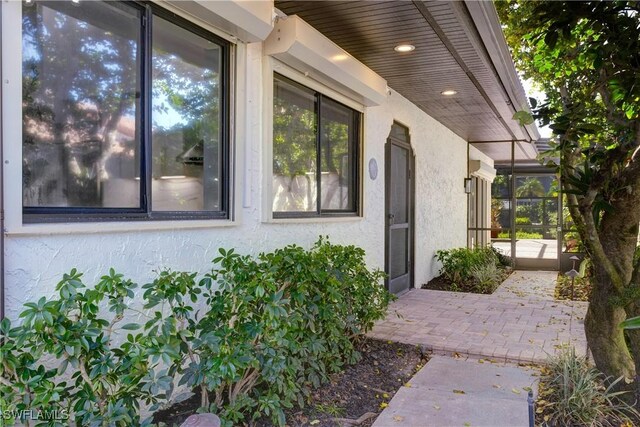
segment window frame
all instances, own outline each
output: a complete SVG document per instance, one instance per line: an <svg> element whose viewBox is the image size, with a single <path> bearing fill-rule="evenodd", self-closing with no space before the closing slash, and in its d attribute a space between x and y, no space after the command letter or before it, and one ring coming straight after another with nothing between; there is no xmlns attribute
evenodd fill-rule
<svg viewBox="0 0 640 427"><path fill-rule="evenodd" d="M134 8L140 13L140 54L141 60L137 71L140 75L140 142L139 148L140 188L140 206L135 208L75 207L24 206L23 187L20 188L23 224L135 221L154 221L231 219L232 194L233 190L231 168L232 78L232 43L225 39L177 14L154 3L137 1L121 1L121 3ZM220 167L222 183L220 187L220 211L152 211L152 204L152 95L152 81L151 77L153 45L152 34L154 15L218 45L221 51L220 74L220 124L221 130ZM23 139L20 140L20 152L22 153Z"/></svg>
<svg viewBox="0 0 640 427"><path fill-rule="evenodd" d="M363 136L363 112L356 109L314 87L309 86L299 82L278 71L273 71L271 84L272 98L270 102L272 111L275 103L275 95L273 91L276 80L283 81L288 84L313 92L315 100L315 111L316 121L315 126L316 196L316 211L273 211L273 192L269 192L269 204L271 208L272 218L276 220L283 219L328 218L361 217L361 155ZM350 163L352 184L354 193L351 197L353 201L353 209L322 209L322 188L321 184L322 170L322 138L321 134L322 124L321 114L323 99L327 99L332 102L348 109L353 113L350 136L353 142L353 158ZM273 144L270 161L271 165L270 170L272 175L268 178L272 181L274 175L273 169ZM271 139L273 142L273 115L270 126Z"/></svg>

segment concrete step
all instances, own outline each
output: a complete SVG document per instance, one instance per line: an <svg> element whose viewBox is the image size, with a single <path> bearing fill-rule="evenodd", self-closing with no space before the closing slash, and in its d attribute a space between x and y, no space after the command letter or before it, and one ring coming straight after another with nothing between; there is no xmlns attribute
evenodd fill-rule
<svg viewBox="0 0 640 427"><path fill-rule="evenodd" d="M468 427L528 427L528 411L527 396L529 387L536 393L537 379L537 372L534 368L502 363L491 363L474 359L458 359L441 356L433 356L425 366L413 377L409 383L400 389L374 423L374 427L400 426L415 427Z"/></svg>

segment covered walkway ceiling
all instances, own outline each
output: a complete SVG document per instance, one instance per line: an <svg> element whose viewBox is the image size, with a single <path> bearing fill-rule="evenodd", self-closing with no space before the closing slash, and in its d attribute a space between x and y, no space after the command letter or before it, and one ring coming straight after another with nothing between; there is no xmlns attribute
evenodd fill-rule
<svg viewBox="0 0 640 427"><path fill-rule="evenodd" d="M528 141L537 140L539 136L535 126L522 127L511 118L515 111L528 108L526 97L512 62L493 4L489 2L402 1L276 1L274 6L287 15L297 15L303 19L338 45L387 80L388 85L469 142L484 142L476 146L497 160L510 160L511 150L504 151L497 146L490 149L489 141L526 141L516 153L523 160L535 158L536 150ZM401 44L415 45L415 50L407 53L395 52L394 47ZM446 96L441 93L448 90L456 91L455 95Z"/></svg>

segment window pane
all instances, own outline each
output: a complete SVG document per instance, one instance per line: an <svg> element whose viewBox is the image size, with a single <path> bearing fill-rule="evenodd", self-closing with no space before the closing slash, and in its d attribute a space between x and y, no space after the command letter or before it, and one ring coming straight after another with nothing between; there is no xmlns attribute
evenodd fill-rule
<svg viewBox="0 0 640 427"><path fill-rule="evenodd" d="M154 15L153 19L152 88L153 93L152 108L152 209L156 211L221 211L221 187L222 181L221 154L221 80L220 69L222 53L219 45Z"/></svg>
<svg viewBox="0 0 640 427"><path fill-rule="evenodd" d="M316 109L314 92L280 79L276 78L274 84L273 137L273 212L317 212L316 119Z"/></svg>
<svg viewBox="0 0 640 427"><path fill-rule="evenodd" d="M322 102L321 117L322 128L321 137L321 185L322 199L321 209L326 210L342 210L355 211L355 188L354 168L357 147L355 139L357 132L354 128L355 124L354 111L327 98L323 98Z"/></svg>
<svg viewBox="0 0 640 427"><path fill-rule="evenodd" d="M69 2L36 2L23 5L22 39L23 73L23 205L27 207L139 207L140 184L139 173L140 126L139 113L140 18L135 9L120 4L97 2L82 2L76 6Z"/></svg>

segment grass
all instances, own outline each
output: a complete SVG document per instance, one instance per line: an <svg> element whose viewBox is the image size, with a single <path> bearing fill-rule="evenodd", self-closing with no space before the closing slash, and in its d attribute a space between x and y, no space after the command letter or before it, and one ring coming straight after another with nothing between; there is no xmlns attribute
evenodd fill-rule
<svg viewBox="0 0 640 427"><path fill-rule="evenodd" d="M542 239L543 237L542 233L531 232L517 231L516 234L516 239ZM503 239L505 238L510 240L511 236L509 232L502 232L498 234L498 238Z"/></svg>
<svg viewBox="0 0 640 427"><path fill-rule="evenodd" d="M321 413L331 416L336 417L341 416L345 414L345 408L344 408L332 403L328 404L315 404L315 410Z"/></svg>
<svg viewBox="0 0 640 427"><path fill-rule="evenodd" d="M639 415L635 409L621 399L623 392L613 391L622 379L609 381L594 367L590 365L584 357L577 356L574 348L564 348L555 356L551 358L549 365L543 368L539 386L538 398L536 404L536 424L544 426L590 426L594 427L627 426L638 425Z"/></svg>

